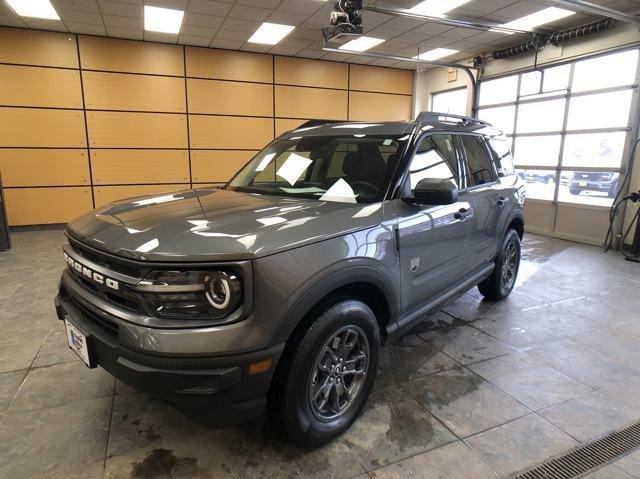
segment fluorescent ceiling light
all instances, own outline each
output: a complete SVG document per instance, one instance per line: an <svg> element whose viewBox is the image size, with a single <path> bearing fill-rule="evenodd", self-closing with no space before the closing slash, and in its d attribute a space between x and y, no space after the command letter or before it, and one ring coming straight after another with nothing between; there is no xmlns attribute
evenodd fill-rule
<svg viewBox="0 0 640 479"><path fill-rule="evenodd" d="M386 40L377 38L362 36L346 43L339 47L339 49L347 50L352 51L357 51L361 52L369 49L384 42Z"/></svg>
<svg viewBox="0 0 640 479"><path fill-rule="evenodd" d="M539 26L573 15L575 12L568 10L555 7L550 7L512 21L498 26L518 30L531 30ZM493 31L510 34L514 32L506 32L499 29L491 29Z"/></svg>
<svg viewBox="0 0 640 479"><path fill-rule="evenodd" d="M184 14L184 11L145 5L144 8L144 26L145 30L150 31L174 34L178 34L180 30Z"/></svg>
<svg viewBox="0 0 640 479"><path fill-rule="evenodd" d="M56 20L61 20L55 9L49 0L7 0L8 3L15 12L20 16Z"/></svg>
<svg viewBox="0 0 640 479"><path fill-rule="evenodd" d="M292 31L296 27L288 25L264 22L249 39L248 42L261 44L274 45L278 43Z"/></svg>
<svg viewBox="0 0 640 479"><path fill-rule="evenodd" d="M410 12L427 16L438 17L444 16L444 14L469 2L471 0L425 0L409 9Z"/></svg>
<svg viewBox="0 0 640 479"><path fill-rule="evenodd" d="M434 61L454 54L459 52L459 50L450 49L446 48L438 48L422 53L418 56L414 56L413 59L417 59L427 61Z"/></svg>

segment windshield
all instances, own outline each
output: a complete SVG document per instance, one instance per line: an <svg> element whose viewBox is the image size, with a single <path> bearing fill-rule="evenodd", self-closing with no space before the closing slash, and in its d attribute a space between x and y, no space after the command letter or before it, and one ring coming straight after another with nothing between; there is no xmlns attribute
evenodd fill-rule
<svg viewBox="0 0 640 479"><path fill-rule="evenodd" d="M352 203L370 203L382 200L389 180L407 137L391 136L365 136L359 137L351 136L322 136L300 137L280 140L273 143L255 157L227 184L226 189L244 192Z"/></svg>

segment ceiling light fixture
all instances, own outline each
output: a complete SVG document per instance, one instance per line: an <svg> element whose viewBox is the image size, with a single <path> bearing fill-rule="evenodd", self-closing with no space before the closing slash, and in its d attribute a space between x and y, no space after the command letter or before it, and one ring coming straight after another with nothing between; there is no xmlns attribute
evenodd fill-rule
<svg viewBox="0 0 640 479"><path fill-rule="evenodd" d="M173 34L178 34L180 31L184 14L184 11L146 5L144 7L144 27L146 31L159 32Z"/></svg>
<svg viewBox="0 0 640 479"><path fill-rule="evenodd" d="M386 40L372 37L362 36L346 43L340 46L339 49L345 50L362 52L367 50L384 42Z"/></svg>
<svg viewBox="0 0 640 479"><path fill-rule="evenodd" d="M288 25L264 22L254 33L248 40L249 43L254 43L270 45L275 45L295 29L295 27Z"/></svg>
<svg viewBox="0 0 640 479"><path fill-rule="evenodd" d="M7 0L7 2L16 13L21 16L26 17L39 18L53 20L61 20L55 9L49 0Z"/></svg>
<svg viewBox="0 0 640 479"><path fill-rule="evenodd" d="M434 17L442 17L446 13L463 5L469 2L471 0L425 0L409 9L409 12Z"/></svg>
<svg viewBox="0 0 640 479"><path fill-rule="evenodd" d="M454 54L459 52L459 50L450 49L446 48L438 48L422 53L412 58L425 61L434 61Z"/></svg>
<svg viewBox="0 0 640 479"><path fill-rule="evenodd" d="M539 26L573 15L575 12L568 10L555 7L550 7L498 26L501 27L517 30L529 31ZM508 34L510 35L514 33L502 30L497 28L490 31Z"/></svg>

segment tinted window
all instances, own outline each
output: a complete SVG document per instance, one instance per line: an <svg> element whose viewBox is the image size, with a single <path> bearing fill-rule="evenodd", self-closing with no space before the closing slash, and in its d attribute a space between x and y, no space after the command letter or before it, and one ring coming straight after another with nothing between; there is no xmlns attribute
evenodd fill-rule
<svg viewBox="0 0 640 479"><path fill-rule="evenodd" d="M513 160L510 149L510 144L506 138L502 137L503 138L489 138L487 144L493 156L498 174L499 177L509 176L514 174L514 169Z"/></svg>
<svg viewBox="0 0 640 479"><path fill-rule="evenodd" d="M449 179L458 185L458 175L455 151L452 135L432 135L426 137L421 141L417 150L411 162L409 172L412 191L415 188L419 181L425 178Z"/></svg>
<svg viewBox="0 0 640 479"><path fill-rule="evenodd" d="M460 137L466 156L466 162L467 170L465 174L467 187L471 187L495 181L495 175L492 163L488 151L485 147L484 138L472 135L461 135Z"/></svg>

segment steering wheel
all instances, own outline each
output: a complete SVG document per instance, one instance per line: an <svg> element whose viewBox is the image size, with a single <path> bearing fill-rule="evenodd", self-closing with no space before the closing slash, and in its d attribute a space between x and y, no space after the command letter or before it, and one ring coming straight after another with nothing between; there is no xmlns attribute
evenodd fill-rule
<svg viewBox="0 0 640 479"><path fill-rule="evenodd" d="M372 183L365 180L359 180L349 183L353 190L357 189L361 191L358 192L360 193L366 198L375 197L379 192L379 187Z"/></svg>

